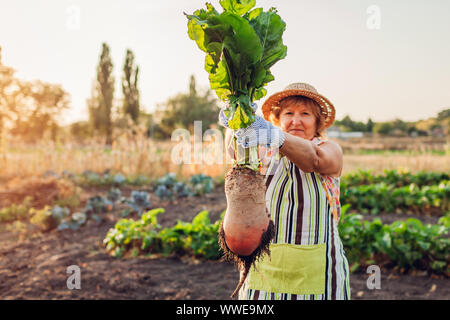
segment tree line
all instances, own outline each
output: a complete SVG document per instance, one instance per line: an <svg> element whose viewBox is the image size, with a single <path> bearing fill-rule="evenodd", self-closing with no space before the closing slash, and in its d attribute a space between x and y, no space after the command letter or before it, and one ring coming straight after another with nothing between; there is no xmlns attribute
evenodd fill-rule
<svg viewBox="0 0 450 320"><path fill-rule="evenodd" d="M23 138L26 142L36 142L46 135L55 140L70 137L82 142L94 137L100 137L105 144L109 145L113 142L115 129L131 129L133 133L135 125L144 127L148 137L155 139L170 139L172 132L178 128L184 128L193 132L194 121L202 120L203 131L216 124L219 109L216 97L210 89L199 90L196 84L195 77L191 75L186 92L180 92L163 103L158 105L152 113L148 113L141 107L139 85L140 69L136 63L134 53L127 49L122 69L121 87L122 91L122 99L115 106L115 79L113 73L114 66L108 45L103 42L90 97L86 101L89 120L72 123L67 129L59 125L62 112L70 107L70 95L59 85L47 83L39 80L33 81L24 81L15 77L15 70L2 64L0 46L0 134L6 131L12 135ZM413 122L405 122L399 119L385 122L374 122L369 118L367 122L354 121L347 115L341 120L335 120L334 127L344 131L357 131L369 134L390 135L431 135L437 133L449 135L450 119L450 109L444 109L434 118ZM223 130L219 125L218 129Z"/></svg>
<svg viewBox="0 0 450 320"><path fill-rule="evenodd" d="M391 121L379 122L374 122L370 117L367 122L356 121L352 120L350 116L346 115L342 120L336 120L333 126L338 128L343 132L362 132L366 134L375 134L383 136L387 135L406 136L426 136L437 135L446 136L450 134L449 130L450 126L450 109L444 109L437 114L437 116L428 119L411 122L407 122L400 119L396 119Z"/></svg>
<svg viewBox="0 0 450 320"><path fill-rule="evenodd" d="M21 80L15 77L15 70L2 64L1 47L0 48L0 133L7 130L13 135L22 137L28 141L41 138L48 131L50 135L55 136L58 129L58 117L64 109L69 108L70 100L70 95L59 85L44 82L39 80L31 81L27 81Z"/></svg>

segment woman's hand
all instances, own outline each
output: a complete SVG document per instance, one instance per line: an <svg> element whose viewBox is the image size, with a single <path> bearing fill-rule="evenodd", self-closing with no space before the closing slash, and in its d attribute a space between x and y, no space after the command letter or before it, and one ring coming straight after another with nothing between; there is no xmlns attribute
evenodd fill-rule
<svg viewBox="0 0 450 320"><path fill-rule="evenodd" d="M224 111L231 108L230 104L226 101L227 102L223 102L220 110L219 115L218 121L220 125L226 128L229 128L228 122L229 120L225 114ZM253 111L254 114L259 106L255 103L252 103L251 107Z"/></svg>
<svg viewBox="0 0 450 320"><path fill-rule="evenodd" d="M249 148L254 146L259 145L266 147L273 147L280 148L283 144L285 140L285 135L283 131L279 128L275 126L270 122L266 121L263 117L257 115L255 121L248 127L244 129L240 129L236 131L234 135L237 139L237 143L244 148Z"/></svg>

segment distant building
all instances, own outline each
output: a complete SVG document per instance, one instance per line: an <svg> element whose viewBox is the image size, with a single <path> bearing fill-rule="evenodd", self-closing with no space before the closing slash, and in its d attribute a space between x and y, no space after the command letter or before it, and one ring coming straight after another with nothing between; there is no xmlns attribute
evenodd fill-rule
<svg viewBox="0 0 450 320"><path fill-rule="evenodd" d="M327 129L327 136L331 138L349 139L350 138L360 138L364 136L363 132L342 132L342 131L339 127L335 126L331 126L331 127Z"/></svg>
<svg viewBox="0 0 450 320"><path fill-rule="evenodd" d="M436 127L431 130L431 135L435 137L445 137L445 133L443 128L441 127Z"/></svg>

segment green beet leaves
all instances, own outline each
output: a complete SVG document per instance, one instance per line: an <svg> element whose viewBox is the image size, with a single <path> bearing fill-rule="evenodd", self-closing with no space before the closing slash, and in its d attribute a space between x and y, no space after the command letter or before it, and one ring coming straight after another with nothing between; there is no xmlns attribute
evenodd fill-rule
<svg viewBox="0 0 450 320"><path fill-rule="evenodd" d="M285 22L279 16L275 8L271 8L268 12L264 12L262 8L253 9L256 4L256 0L221 0L220 4L224 11L220 14L210 3L206 3L206 9L199 9L191 15L186 15L188 19L188 35L206 55L205 60L205 69L208 73L211 87L221 101L229 101L231 108L225 112L230 119L229 124L232 129L246 128L256 119L251 108L251 103L264 97L267 92L264 87L275 78L269 70L276 62L286 57L287 47L283 45L282 36L286 26Z"/></svg>

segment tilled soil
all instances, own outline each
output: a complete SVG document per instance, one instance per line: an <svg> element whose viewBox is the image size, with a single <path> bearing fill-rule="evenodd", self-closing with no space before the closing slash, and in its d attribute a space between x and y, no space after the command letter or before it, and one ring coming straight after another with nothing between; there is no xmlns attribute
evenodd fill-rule
<svg viewBox="0 0 450 320"><path fill-rule="evenodd" d="M39 233L20 241L11 233L3 233L0 245L0 299L123 299L136 300L185 299L202 300L228 299L238 281L238 272L232 264L216 261L203 261L190 258L185 258L153 256L130 259L116 259L107 254L102 242L107 232L120 218L120 211L114 211L100 224L91 220L77 231L68 230ZM381 270L381 289L368 289L367 283L368 273L352 273L350 280L353 299L450 299L450 279L442 278L419 273L412 275L398 274L391 270ZM153 208L164 207L166 212L158 216L158 221L164 228L175 224L177 220L190 221L200 211L209 209L211 221L216 221L226 208L226 199L222 186L216 188L213 193L200 197L182 199L175 203L162 202L151 194L151 203ZM68 277L67 266L78 265L81 271L81 289L68 290L67 283ZM102 194L108 189L93 188L87 191L89 195ZM129 195L130 190L121 190L125 195Z"/></svg>

